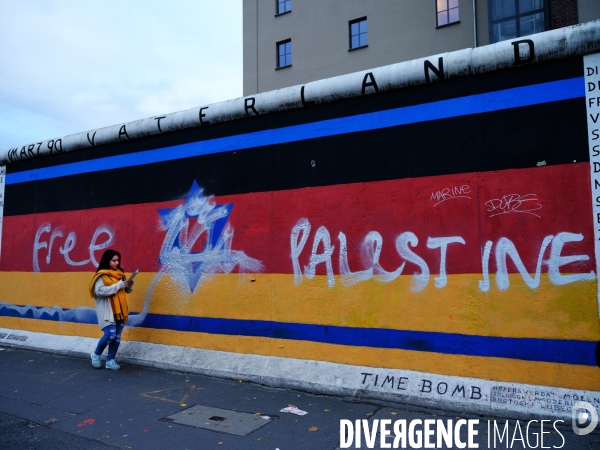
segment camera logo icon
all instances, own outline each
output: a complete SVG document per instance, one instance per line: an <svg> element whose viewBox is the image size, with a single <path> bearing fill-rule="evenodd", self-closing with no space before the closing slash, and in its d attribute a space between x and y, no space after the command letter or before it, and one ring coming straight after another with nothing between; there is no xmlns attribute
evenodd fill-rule
<svg viewBox="0 0 600 450"><path fill-rule="evenodd" d="M572 412L572 426L574 433L581 436L589 434L595 429L598 423L598 413L595 407L588 402L578 401L573 405ZM587 422L588 424L583 427Z"/></svg>

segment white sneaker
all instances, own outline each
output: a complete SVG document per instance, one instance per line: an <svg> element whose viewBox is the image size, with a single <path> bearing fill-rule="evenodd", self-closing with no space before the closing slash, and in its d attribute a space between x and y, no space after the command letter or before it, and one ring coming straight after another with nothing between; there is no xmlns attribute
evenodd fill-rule
<svg viewBox="0 0 600 450"><path fill-rule="evenodd" d="M110 359L112 360L107 360L106 363L105 368L107 369L118 370L120 369L120 365L117 364L114 359Z"/></svg>
<svg viewBox="0 0 600 450"><path fill-rule="evenodd" d="M100 355L96 355L93 351L91 354L91 361L94 368L101 368L101 357Z"/></svg>

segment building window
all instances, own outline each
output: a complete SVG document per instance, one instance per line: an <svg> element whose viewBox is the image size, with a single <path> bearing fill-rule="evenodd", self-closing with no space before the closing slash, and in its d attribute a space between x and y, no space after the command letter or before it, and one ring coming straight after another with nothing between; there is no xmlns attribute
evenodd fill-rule
<svg viewBox="0 0 600 450"><path fill-rule="evenodd" d="M349 22L350 50L354 49L368 46L368 39L367 18L365 17L360 19Z"/></svg>
<svg viewBox="0 0 600 450"><path fill-rule="evenodd" d="M276 7L277 15L286 13L291 11L291 0L276 0Z"/></svg>
<svg viewBox="0 0 600 450"><path fill-rule="evenodd" d="M548 28L548 23L549 17L547 0L489 0L490 38L490 42L494 43L518 37L525 36L544 31Z"/></svg>
<svg viewBox="0 0 600 450"><path fill-rule="evenodd" d="M277 44L277 68L287 67L292 65L292 44L290 39L285 41L279 42Z"/></svg>
<svg viewBox="0 0 600 450"><path fill-rule="evenodd" d="M454 23L459 22L459 0L436 0L437 10L437 25L438 27Z"/></svg>

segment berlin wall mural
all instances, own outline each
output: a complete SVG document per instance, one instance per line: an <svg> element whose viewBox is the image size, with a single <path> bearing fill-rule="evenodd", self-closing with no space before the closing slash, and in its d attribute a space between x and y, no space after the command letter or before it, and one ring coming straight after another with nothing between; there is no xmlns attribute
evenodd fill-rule
<svg viewBox="0 0 600 450"><path fill-rule="evenodd" d="M600 378L595 353L600 334L583 57L575 57L388 92L378 92L377 75L364 76L362 96L265 115L251 107L247 119L129 141L124 134L117 143L8 164L0 266L0 328L96 338L99 334L92 301L85 292L103 248L120 249L127 272L139 268L125 340L245 354L319 361L384 370L397 370L586 391L600 391ZM378 372L361 371L361 386L382 387ZM401 391L408 379L386 377L387 388ZM463 398L481 399L481 389L462 390ZM450 394L454 388L429 382L429 389ZM417 388L426 393L426 381Z"/></svg>

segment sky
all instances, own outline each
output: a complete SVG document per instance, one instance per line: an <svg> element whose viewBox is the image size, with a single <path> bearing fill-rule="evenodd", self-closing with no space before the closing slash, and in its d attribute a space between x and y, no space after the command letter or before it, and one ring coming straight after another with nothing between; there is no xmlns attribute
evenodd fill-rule
<svg viewBox="0 0 600 450"><path fill-rule="evenodd" d="M0 2L0 149L18 146L222 101L242 96L242 0L176 0L169 2L150 0L107 0L91 2L78 0L33 0L5 1Z"/></svg>

